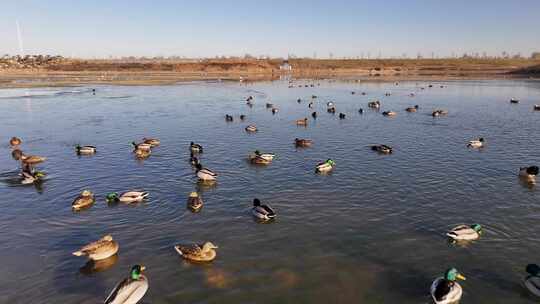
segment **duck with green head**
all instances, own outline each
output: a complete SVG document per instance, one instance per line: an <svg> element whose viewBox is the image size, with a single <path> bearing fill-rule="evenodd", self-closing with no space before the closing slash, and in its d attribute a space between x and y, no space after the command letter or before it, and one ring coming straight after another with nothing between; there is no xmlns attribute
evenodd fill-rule
<svg viewBox="0 0 540 304"><path fill-rule="evenodd" d="M331 159L327 159L327 160L321 163L317 164L315 171L319 173L323 173L331 171L335 166L335 162Z"/></svg>
<svg viewBox="0 0 540 304"><path fill-rule="evenodd" d="M456 268L450 268L444 273L444 277L440 277L435 280L432 284L430 289L432 298L436 304L445 304L454 303L460 300L463 292L461 287L457 280L465 280L466 278L461 274L460 274Z"/></svg>
<svg viewBox="0 0 540 304"><path fill-rule="evenodd" d="M128 203L140 202L142 201L149 196L149 192L139 191L129 191L121 194L114 192L107 194L106 199L108 203L113 203L117 202Z"/></svg>
<svg viewBox="0 0 540 304"><path fill-rule="evenodd" d="M141 265L135 265L131 268L130 277L126 278L116 285L107 298L104 302L106 304L135 304L139 302L144 296L148 289L148 280L142 273L145 269L145 267Z"/></svg>
<svg viewBox="0 0 540 304"><path fill-rule="evenodd" d="M460 225L456 227L449 231L446 235L450 238L456 241L469 241L478 239L482 233L482 226L478 224L474 224L469 226L465 225Z"/></svg>
<svg viewBox="0 0 540 304"><path fill-rule="evenodd" d="M76 148L76 153L80 155L88 155L93 154L97 152L97 148L95 146L87 145L84 146L76 145L75 150Z"/></svg>

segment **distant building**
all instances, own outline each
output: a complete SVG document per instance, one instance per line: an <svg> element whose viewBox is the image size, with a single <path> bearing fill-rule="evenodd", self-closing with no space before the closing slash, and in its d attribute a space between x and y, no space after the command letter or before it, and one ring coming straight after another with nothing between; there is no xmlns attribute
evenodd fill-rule
<svg viewBox="0 0 540 304"><path fill-rule="evenodd" d="M281 64L279 68L281 69L279 70L286 71L292 71L292 67L289 63L288 60L284 60L282 64Z"/></svg>

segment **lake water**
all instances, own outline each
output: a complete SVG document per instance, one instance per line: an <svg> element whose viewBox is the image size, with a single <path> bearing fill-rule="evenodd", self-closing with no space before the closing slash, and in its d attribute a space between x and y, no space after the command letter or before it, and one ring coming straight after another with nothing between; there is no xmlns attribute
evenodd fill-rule
<svg viewBox="0 0 540 304"><path fill-rule="evenodd" d="M289 89L286 81L245 84L235 83L190 83L171 86L99 86L94 97L88 87L68 88L0 90L0 217L1 303L97 303L103 301L115 284L127 275L132 264L145 264L150 286L143 303L428 303L430 283L453 265L466 275L462 303L537 303L522 286L526 263L540 263L540 189L521 183L517 177L518 167L539 164L540 113L532 111L534 103L540 103L540 83L531 81L460 81L436 82L431 89L426 82L377 83L320 81L320 86ZM72 256L71 252L109 232L120 244L119 256L107 270L90 272L84 259ZM40 186L18 184L19 165L11 157L8 142L11 135L23 138L22 150L49 158L38 167L49 174ZM175 243L200 242L208 240L219 246L217 259L211 264L201 265L185 263L172 248ZM202 164L220 174L215 187L200 187L189 161L189 141L203 144ZM449 228L461 224L481 223L485 230L480 240L464 246L450 244L444 235ZM107 192L141 189L151 192L148 201L139 204L110 206L103 200ZM278 214L276 221L267 224L255 223L249 211L254 197L272 205ZM161 143L145 161L135 160L130 142L146 137L161 138ZM75 214L71 209L71 201L85 188L96 193L96 205ZM248 153L256 149L277 153L273 163L266 167L254 166L245 161ZM201 191L205 204L200 214L186 210L186 197L194 190ZM337 163L331 175L316 175L313 166L330 157ZM398 110L398 116L389 118L367 108L367 102L380 98L383 110ZM96 145L98 154L78 158L73 149L78 143ZM369 150L369 144L384 143L395 147L392 155L381 155ZM488 141L482 150L467 149L466 142L480 136ZM313 147L297 150L293 144L295 137L314 139ZM338 112L347 114L344 120L326 112L326 101L334 101ZM448 109L450 115L433 119L431 111L438 108ZM256 124L260 131L249 135L243 130L250 123ZM271 102L281 110L273 116L264 103ZM309 117L308 127L297 127L294 120ZM417 104L421 107L418 113L405 113L405 107ZM244 100L252 94L256 104L250 109ZM307 107L312 95L317 95L314 110ZM235 115L235 122L226 123L224 114ZM516 106L508 102L512 96L522 100ZM310 116L312 110L320 113L315 121ZM245 123L238 120L240 113L247 116Z"/></svg>

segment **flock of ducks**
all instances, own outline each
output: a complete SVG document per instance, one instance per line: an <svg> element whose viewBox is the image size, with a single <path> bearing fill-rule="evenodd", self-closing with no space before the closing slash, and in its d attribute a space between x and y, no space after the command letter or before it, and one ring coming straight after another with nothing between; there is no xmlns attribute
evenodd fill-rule
<svg viewBox="0 0 540 304"><path fill-rule="evenodd" d="M118 283L109 294L104 303L109 304L120 304L137 303L143 298L148 288L148 280L143 274L145 267L141 265L134 265L131 269L128 277ZM454 268L450 268L440 277L433 281L430 290L433 301L438 304L454 303L460 300L463 290L458 281L466 278ZM28 184L40 181L46 174L42 171L36 170L35 166L46 161L45 157L24 154L20 148L22 142L21 138L13 137L10 141L13 158L21 163L21 184ZM106 260L116 255L119 250L119 245L110 234L84 246L73 253L74 256L83 257L95 262ZM210 262L216 259L218 246L208 241L201 244L174 244L174 250L184 259L194 262ZM216 181L218 174L202 166L197 156L204 151L202 145L191 142L189 147L191 164L195 167L195 176L203 183L212 183ZM457 242L466 242L476 240L482 235L482 226L478 224L468 225L460 225L447 232L446 236L451 240ZM143 191L128 191L121 193L114 192L106 194L106 202L111 203L123 203L128 204L140 202L148 197L150 193ZM528 290L540 297L540 266L531 264L526 267L527 276L524 283ZM255 219L265 222L276 218L276 213L272 207L255 198L251 212ZM160 146L160 140L153 138L143 138L141 142L132 142L135 156L142 159L149 157L153 148ZM72 203L72 210L77 211L91 207L96 199L92 191L84 190ZM275 154L256 150L248 155L248 159L252 164L263 165L269 164L274 160ZM197 213L203 206L203 200L198 192L190 192L186 205L189 210ZM539 170L538 166L520 167L519 176L530 183L535 183ZM328 173L337 166L334 160L328 159L315 165L315 173ZM75 145L75 152L80 155L89 155L97 153L97 147L90 145ZM384 154L392 154L393 148L385 144L371 145L371 150ZM314 142L310 139L295 138L294 143L297 147L311 147ZM479 138L470 141L466 146L472 148L482 148L485 144L484 138ZM382 102L377 100L367 103L368 108L379 110ZM448 110L438 109L432 112L433 117L448 115ZM334 102L327 102L327 113L337 113ZM299 126L308 126L308 117L294 121ZM249 125L244 129L250 133L258 132L256 125ZM272 104L267 102L266 107L276 114L279 110ZM417 112L420 106L416 105L404 109L408 112ZM383 111L382 116L394 116L399 113L393 111ZM245 100L251 108L255 103L252 95ZM224 117L227 122L234 122L234 117L228 114ZM510 103L519 103L519 99L511 98ZM340 112L339 119L345 119L346 115ZM313 112L311 116L316 120L318 112ZM540 105L535 105L534 110L540 111ZM240 120L245 121L245 115L240 115ZM308 104L309 109L313 107L313 101ZM363 114L363 109L359 109L358 113ZM314 94L311 99L317 99ZM297 99L298 104L303 100Z"/></svg>

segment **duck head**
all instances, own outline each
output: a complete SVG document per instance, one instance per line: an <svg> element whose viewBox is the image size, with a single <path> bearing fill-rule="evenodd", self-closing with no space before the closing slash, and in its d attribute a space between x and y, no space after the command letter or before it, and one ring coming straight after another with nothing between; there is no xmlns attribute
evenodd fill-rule
<svg viewBox="0 0 540 304"><path fill-rule="evenodd" d="M526 169L527 174L536 176L537 174L538 176L539 171L539 167L537 166L531 166Z"/></svg>
<svg viewBox="0 0 540 304"><path fill-rule="evenodd" d="M191 192L189 196L191 198L198 198L199 196L200 195L196 192Z"/></svg>
<svg viewBox="0 0 540 304"><path fill-rule="evenodd" d="M483 233L482 232L482 226L479 224L474 224L470 226L470 228L477 232L479 234Z"/></svg>
<svg viewBox="0 0 540 304"><path fill-rule="evenodd" d="M197 163L196 166L197 171L202 170L202 165L199 163Z"/></svg>
<svg viewBox="0 0 540 304"><path fill-rule="evenodd" d="M114 192L110 193L106 195L106 200L108 203L117 202L119 200L119 196L118 193Z"/></svg>
<svg viewBox="0 0 540 304"><path fill-rule="evenodd" d="M528 264L526 267L526 272L533 276L539 276L540 272L540 266L539 266L536 264Z"/></svg>
<svg viewBox="0 0 540 304"><path fill-rule="evenodd" d="M445 272L444 277L447 281L454 282L457 280L466 280L466 278L461 274L460 274L456 268L450 268Z"/></svg>
<svg viewBox="0 0 540 304"><path fill-rule="evenodd" d="M130 273L131 279L136 280L138 280L142 274L142 273L146 268L145 266L141 265L134 265L132 268Z"/></svg>
<svg viewBox="0 0 540 304"><path fill-rule="evenodd" d="M325 163L330 164L328 165L334 166L335 164L335 162L331 159L327 159Z"/></svg>
<svg viewBox="0 0 540 304"><path fill-rule="evenodd" d="M205 252L215 249L218 249L219 247L215 245L211 242L205 242L202 249L204 253Z"/></svg>
<svg viewBox="0 0 540 304"><path fill-rule="evenodd" d="M88 190L84 190L81 194L81 196L86 197L90 197L92 196L92 192Z"/></svg>
<svg viewBox="0 0 540 304"><path fill-rule="evenodd" d="M261 206L261 201L257 198L256 197L253 201L253 206L256 207Z"/></svg>

